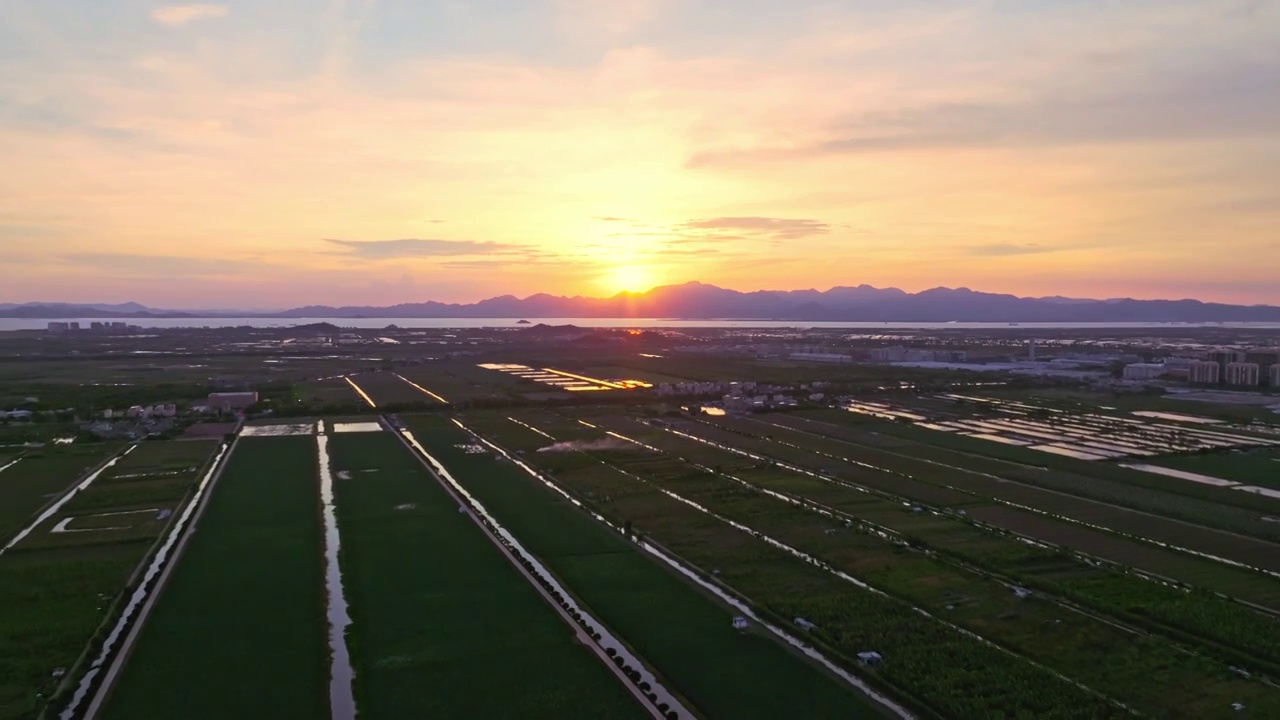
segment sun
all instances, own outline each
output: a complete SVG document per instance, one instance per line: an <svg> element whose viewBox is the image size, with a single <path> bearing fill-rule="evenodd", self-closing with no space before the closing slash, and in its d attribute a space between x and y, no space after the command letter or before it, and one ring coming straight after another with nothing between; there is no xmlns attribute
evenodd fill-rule
<svg viewBox="0 0 1280 720"><path fill-rule="evenodd" d="M648 268L636 265L621 265L614 268L601 280L601 284L614 293L623 292L642 292L651 289L655 284L651 273Z"/></svg>

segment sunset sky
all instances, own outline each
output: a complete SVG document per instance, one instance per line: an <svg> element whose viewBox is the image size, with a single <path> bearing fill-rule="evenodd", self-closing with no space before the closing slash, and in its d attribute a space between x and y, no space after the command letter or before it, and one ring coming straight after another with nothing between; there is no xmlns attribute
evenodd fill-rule
<svg viewBox="0 0 1280 720"><path fill-rule="evenodd" d="M314 303L355 304L475 300L499 294L608 294L694 280L745 290L869 284L915 291L939 285L1030 295L1166 297L1280 305L1280 2L1264 0L989 0L982 2L895 0L261 0L170 6L138 0L0 2L0 247L5 264L0 301L136 301L157 307L278 308Z"/></svg>

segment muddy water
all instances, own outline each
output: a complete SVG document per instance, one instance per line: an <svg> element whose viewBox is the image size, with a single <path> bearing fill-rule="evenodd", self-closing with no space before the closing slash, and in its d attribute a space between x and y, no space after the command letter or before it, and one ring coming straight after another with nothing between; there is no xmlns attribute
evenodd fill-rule
<svg viewBox="0 0 1280 720"><path fill-rule="evenodd" d="M88 476L71 491L66 493L56 502L39 515L33 522L21 531L2 548L0 548L0 555L23 540L40 525L52 517L78 493L87 488L104 472L135 449L138 445L133 445Z"/></svg>
<svg viewBox="0 0 1280 720"><path fill-rule="evenodd" d="M125 632L129 627L139 609L148 598L154 587L154 580L164 568L176 543L182 535L189 521L199 506L207 488L215 475L228 449L228 445L224 443L206 473L201 479L193 495L150 563L143 578L138 584L87 673L82 678L70 703L59 716L61 720L70 720L75 717L80 706L88 695L98 677L107 666Z"/></svg>
<svg viewBox="0 0 1280 720"><path fill-rule="evenodd" d="M351 623L343 587L339 561L340 539L334 502L333 479L327 447L329 437L324 434L324 425L322 420L317 426L317 445L319 464L321 497L324 510L327 605L329 628L329 645L331 653L330 687L329 691L332 720L354 720L356 712L352 686L354 675L345 636L346 629Z"/></svg>

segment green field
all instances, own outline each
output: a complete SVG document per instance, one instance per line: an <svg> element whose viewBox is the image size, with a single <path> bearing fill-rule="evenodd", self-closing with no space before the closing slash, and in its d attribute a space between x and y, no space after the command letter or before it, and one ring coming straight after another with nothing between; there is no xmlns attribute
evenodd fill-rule
<svg viewBox="0 0 1280 720"><path fill-rule="evenodd" d="M1219 715L1236 695L1249 694L1257 706L1274 708L1280 699L1262 683L1232 683L1226 666L1179 653L1168 641L1143 636L1036 597L1021 601L983 570L934 561L874 536L843 528L830 519L696 472L677 460L639 451L602 450L589 453L647 479L645 484L666 489L810 553L874 585L1056 669L1110 696L1160 716L1194 708L1200 718ZM746 553L750 540L724 536L712 552L709 529L693 530L698 516L644 490L643 483L601 475L582 454L529 455L558 479L604 500L612 510L678 551L715 557L724 578L754 598L770 601L783 614L793 607L824 628L839 624L839 617L821 620L823 610L808 602L776 593L785 569L782 562L764 563L763 552ZM712 448L726 471L760 486L807 496L850 514L911 530L934 516L917 516L900 504L895 508L870 495L802 475L784 475L778 470ZM929 625L892 614L891 608L848 593L836 600L834 587L824 591L850 611L896 630L870 641L867 627L840 627L896 657L915 656L912 635L927 643ZM917 697L928 697L944 682L947 652L959 652L962 644L935 633L931 640L935 657L928 678L886 665ZM992 560L1045 562L1025 546L996 537L994 544L977 537L966 540L969 549ZM526 413L517 417L560 438L600 438L600 433L569 421L545 422L545 415ZM700 449L688 440L665 442L651 430L640 439L686 457ZM982 705L953 705L943 714L968 717ZM993 673L998 659L1004 673L1018 671L999 656L988 659ZM943 548L965 537L933 536ZM1026 674L1024 681L1043 683L1041 692L1049 692L1053 684ZM989 698L988 703L1028 702L1011 696L1006 699ZM804 595L816 598L825 590L816 584ZM484 430L498 432L499 422L485 422ZM797 573L787 584L798 588L803 581ZM938 518L939 522L964 530L963 524ZM549 443L547 439L531 439L530 448ZM737 571L729 568L734 561L749 565ZM592 420L610 426L605 418Z"/></svg>
<svg viewBox="0 0 1280 720"><path fill-rule="evenodd" d="M1236 452L1221 452L1209 454L1164 458L1155 463L1159 465L1238 482L1276 489L1280 489L1280 450L1271 449Z"/></svg>
<svg viewBox="0 0 1280 720"><path fill-rule="evenodd" d="M31 521L41 508L54 500L112 454L123 447L118 444L74 444L67 446L49 446L26 453L17 464L0 473L0 546ZM1 467L8 462L0 462Z"/></svg>
<svg viewBox="0 0 1280 720"><path fill-rule="evenodd" d="M911 512L901 505L805 475L756 466L755 462L721 451L723 464L738 483L696 469L673 459L703 445L624 418L597 420L599 424L670 452L665 462L652 454L635 458L620 456L616 461L693 500L823 559L879 588L1056 669L1130 705L1161 716L1179 710L1196 710L1205 718L1237 697L1248 695L1250 705L1280 710L1280 696L1261 684L1222 682L1229 664L1207 662L1179 652L1166 639L1142 636L1111 621L1076 612L1054 599L1040 597L1019 598L1009 591L1008 580L989 578L989 569L1013 570L1041 563L1056 565L1059 576L1070 576L1072 568L1052 554L945 516ZM930 557L926 552L902 552L902 546L870 532L831 531L831 519L772 497L735 494L735 484L773 491L835 507L842 518L870 522L868 530L890 529L902 541L952 554L955 559ZM1240 616L1253 619L1260 641L1250 649L1273 660L1280 656L1269 644L1280 640L1277 624L1237 605ZM1233 606L1223 602L1219 619ZM1131 579L1141 589L1149 582ZM845 502L834 496L843 490ZM1114 603L1097 603L1107 609Z"/></svg>
<svg viewBox="0 0 1280 720"><path fill-rule="evenodd" d="M101 626L113 618L118 597L132 588L125 587L130 576L168 526L170 516L159 517L157 509L176 511L198 476L194 469L204 465L217 444L210 442L163 442L140 443L127 457L108 468L88 487L0 559L0 718L33 717L41 705L35 694L51 697L58 684L52 675L57 668L69 671ZM181 474L159 478L169 490L163 502L149 504L145 513L135 513L110 480L118 474L134 475L120 481L144 485L152 481L136 475L142 468L170 467L174 462L182 467ZM73 532L53 534L49 531L62 520L70 518Z"/></svg>
<svg viewBox="0 0 1280 720"><path fill-rule="evenodd" d="M871 702L779 646L766 634L734 632L730 624L734 611L718 604L645 556L637 548L513 466L496 461L491 454L469 455L454 446L468 442L468 436L437 418L415 418L410 421L419 439L471 493L477 496L531 552L535 553L601 621L617 632L677 690L708 717L758 718L781 717L874 717L880 712Z"/></svg>
<svg viewBox="0 0 1280 720"><path fill-rule="evenodd" d="M348 632L356 674L356 699L362 718L450 717L463 718L640 718L646 716L638 702L597 658L574 639L575 630L563 622L493 544L391 432L334 434L329 445L333 472L350 472L350 478L335 480L345 593L354 621Z"/></svg>
<svg viewBox="0 0 1280 720"><path fill-rule="evenodd" d="M323 602L321 537L315 438L304 436L239 439L193 538L157 604L105 708L106 718L320 718L328 715L326 625Z"/></svg>

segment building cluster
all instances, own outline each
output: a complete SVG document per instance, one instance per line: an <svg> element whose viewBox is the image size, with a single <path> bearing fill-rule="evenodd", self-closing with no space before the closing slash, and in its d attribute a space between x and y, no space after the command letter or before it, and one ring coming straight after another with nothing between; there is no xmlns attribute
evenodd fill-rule
<svg viewBox="0 0 1280 720"><path fill-rule="evenodd" d="M1280 348L1256 348L1248 350L1228 349L1217 349L1208 353L1205 362L1215 364L1218 369L1217 383L1238 386L1257 386L1265 384L1275 388L1280 386Z"/></svg>
<svg viewBox="0 0 1280 720"><path fill-rule="evenodd" d="M170 403L166 404L157 404L153 406L133 406L124 411L109 409L103 411L102 416L105 420L125 418L143 418L162 417L171 418L177 416L177 408L175 404Z"/></svg>
<svg viewBox="0 0 1280 720"><path fill-rule="evenodd" d="M1148 381L1158 379L1174 379L1200 385L1225 385L1241 387L1254 387L1265 385L1272 387L1280 387L1280 348L1257 348L1252 350L1218 349L1208 352L1203 359L1174 357L1168 358L1158 363L1135 363L1126 365L1123 371L1124 379L1128 381Z"/></svg>
<svg viewBox="0 0 1280 720"><path fill-rule="evenodd" d="M255 391L245 391L241 392L217 392L209 394L204 403L195 405L192 409L198 412L227 412L245 409L257 403L260 395Z"/></svg>
<svg viewBox="0 0 1280 720"><path fill-rule="evenodd" d="M746 393L752 393L759 388L763 390L769 386L759 386L753 382L709 382L660 383L656 387L656 393L660 396L700 396L728 394L733 395L742 395Z"/></svg>
<svg viewBox="0 0 1280 720"><path fill-rule="evenodd" d="M909 348L898 345L884 348L876 348L870 351L870 360L877 362L930 362L963 363L968 361L968 352L961 350L942 350Z"/></svg>
<svg viewBox="0 0 1280 720"><path fill-rule="evenodd" d="M788 359L796 361L815 362L841 364L851 364L854 360L851 355L834 353L810 352L797 352L789 354Z"/></svg>
<svg viewBox="0 0 1280 720"><path fill-rule="evenodd" d="M138 326L132 326L120 321L102 322L97 321L91 322L87 328L82 327L81 323L77 321L50 321L47 326L47 331L51 334L67 334L87 331L91 334L106 335L120 335L132 333L142 329Z"/></svg>

